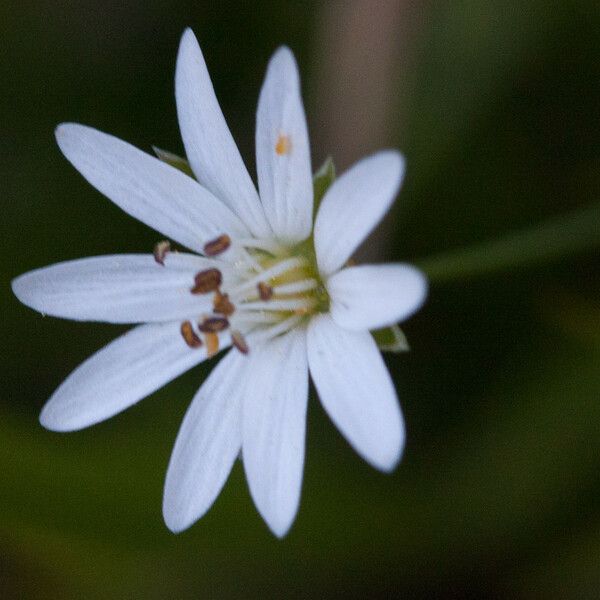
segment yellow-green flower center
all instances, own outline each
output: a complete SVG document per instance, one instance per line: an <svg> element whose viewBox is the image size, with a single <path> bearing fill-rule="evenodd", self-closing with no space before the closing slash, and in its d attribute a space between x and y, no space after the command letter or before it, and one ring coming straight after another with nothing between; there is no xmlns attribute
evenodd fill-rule
<svg viewBox="0 0 600 600"><path fill-rule="evenodd" d="M316 313L329 311L330 299L325 285L321 278L317 265L312 237L309 239L296 246L287 249L275 256L262 251L255 251L254 257L263 269L266 277L263 283L271 289L273 293L268 300L298 300L304 303L305 307L296 309L296 313L308 316ZM279 273L277 271L277 266L290 260L290 268ZM275 267L275 273L272 277L268 275ZM285 310L281 316L290 316Z"/></svg>

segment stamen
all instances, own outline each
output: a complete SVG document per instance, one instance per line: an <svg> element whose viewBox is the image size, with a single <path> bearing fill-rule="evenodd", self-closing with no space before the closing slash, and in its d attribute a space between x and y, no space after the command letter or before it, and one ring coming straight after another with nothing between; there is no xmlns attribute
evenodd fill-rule
<svg viewBox="0 0 600 600"><path fill-rule="evenodd" d="M271 279L280 275L287 271L301 266L305 264L305 260L299 257L293 257L278 263L272 267L253 277L232 290L230 290L230 294L236 298L241 294L255 289L259 282Z"/></svg>
<svg viewBox="0 0 600 600"><path fill-rule="evenodd" d="M278 313L259 311L253 311L245 313L241 313L238 311L235 316L235 323L236 325L241 322L245 324L265 324L276 323L280 321L282 317Z"/></svg>
<svg viewBox="0 0 600 600"><path fill-rule="evenodd" d="M222 314L227 317L231 316L235 311L235 307L233 303L229 300L228 294L221 293L219 290L217 290L213 299L213 312Z"/></svg>
<svg viewBox="0 0 600 600"><path fill-rule="evenodd" d="M190 348L198 348L203 345L201 340L194 330L190 321L184 321L181 325L180 331L182 336L186 343Z"/></svg>
<svg viewBox="0 0 600 600"><path fill-rule="evenodd" d="M251 269L259 273L265 270L264 269L260 262L249 252L243 247L240 247L241 251L238 255L243 258L235 263L238 268L242 267L246 271Z"/></svg>
<svg viewBox="0 0 600 600"><path fill-rule="evenodd" d="M170 252L171 248L170 241L164 240L156 243L153 250L154 258L157 263L164 266L164 261L167 253Z"/></svg>
<svg viewBox="0 0 600 600"><path fill-rule="evenodd" d="M253 341L261 342L269 340L294 328L303 318L303 317L295 315L271 327L255 333L252 336Z"/></svg>
<svg viewBox="0 0 600 600"><path fill-rule="evenodd" d="M241 332L237 331L231 331L231 338L233 346L237 349L243 354L248 354L249 348L246 341Z"/></svg>
<svg viewBox="0 0 600 600"><path fill-rule="evenodd" d="M215 256L220 254L226 251L230 247L231 243L231 238L227 234L223 234L217 238L208 242L204 246L204 254L207 256Z"/></svg>
<svg viewBox="0 0 600 600"><path fill-rule="evenodd" d="M275 147L276 154L280 156L287 154L291 151L291 141L290 137L282 134L280 134L278 138Z"/></svg>
<svg viewBox="0 0 600 600"><path fill-rule="evenodd" d="M250 238L244 238L242 239L236 239L236 243L245 248L248 248L262 250L274 256L279 256L285 252L284 248L274 240L269 240Z"/></svg>
<svg viewBox="0 0 600 600"><path fill-rule="evenodd" d="M312 290L318 287L318 282L314 279L306 279L303 280L287 284L280 285L273 288L274 294L279 295L283 295L294 294Z"/></svg>
<svg viewBox="0 0 600 600"><path fill-rule="evenodd" d="M215 333L210 332L205 334L205 338L207 354L207 357L210 358L219 352L219 336Z"/></svg>
<svg viewBox="0 0 600 600"><path fill-rule="evenodd" d="M218 289L222 282L222 274L217 268L211 268L206 270L198 272L195 276L195 285L190 290L192 294L203 294L218 290Z"/></svg>
<svg viewBox="0 0 600 600"><path fill-rule="evenodd" d="M315 300L311 298L292 299L287 300L280 300L276 299L265 302L260 301L252 302L248 302L238 306L238 308L245 310L281 311L302 311L304 315L309 310L314 307Z"/></svg>
<svg viewBox="0 0 600 600"><path fill-rule="evenodd" d="M214 333L218 332L223 331L229 327L229 322L226 318L220 317L210 317L204 319L199 325L199 330L204 333Z"/></svg>
<svg viewBox="0 0 600 600"><path fill-rule="evenodd" d="M273 288L267 284L261 281L257 286L259 296L261 300L266 301L270 300L273 295Z"/></svg>

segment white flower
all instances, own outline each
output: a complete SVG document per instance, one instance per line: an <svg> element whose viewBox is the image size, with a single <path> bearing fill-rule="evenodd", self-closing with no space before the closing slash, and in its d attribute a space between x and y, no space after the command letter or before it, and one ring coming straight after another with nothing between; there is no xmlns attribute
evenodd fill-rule
<svg viewBox="0 0 600 600"><path fill-rule="evenodd" d="M397 464L404 444L404 426L394 387L370 330L385 327L407 318L421 306L426 294L426 281L417 269L403 264L348 266L350 257L388 210L401 184L405 164L399 152L383 151L361 161L337 179L326 192L313 224L313 188L308 136L295 61L289 49L280 47L269 63L258 106L256 144L259 196L245 167L219 107L200 48L190 29L181 40L176 73L177 110L186 153L197 181L168 163L173 157L160 152L161 161L116 138L79 124L62 124L55 133L63 154L92 185L132 216L196 253L170 252L168 242L158 243L154 255L112 255L69 261L24 274L13 281L13 291L23 303L43 313L68 319L140 324L86 360L60 386L42 410L41 424L56 432L76 430L102 421L129 407L203 360L232 345L236 346L218 364L192 400L177 438L166 477L163 511L167 526L176 532L187 528L207 511L219 493L240 450L252 498L272 531L282 537L288 530L298 509L303 467L309 370L325 410L354 449L373 466L387 472Z"/></svg>

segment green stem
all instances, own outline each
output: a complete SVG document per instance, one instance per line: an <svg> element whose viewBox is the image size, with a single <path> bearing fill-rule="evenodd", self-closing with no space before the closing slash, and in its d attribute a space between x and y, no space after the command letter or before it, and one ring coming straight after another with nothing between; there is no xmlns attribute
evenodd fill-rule
<svg viewBox="0 0 600 600"><path fill-rule="evenodd" d="M594 205L542 223L530 228L511 233L502 238L420 260L415 263L428 275L431 282L438 283L490 274L509 269L535 265L594 248L600 244L600 205Z"/></svg>

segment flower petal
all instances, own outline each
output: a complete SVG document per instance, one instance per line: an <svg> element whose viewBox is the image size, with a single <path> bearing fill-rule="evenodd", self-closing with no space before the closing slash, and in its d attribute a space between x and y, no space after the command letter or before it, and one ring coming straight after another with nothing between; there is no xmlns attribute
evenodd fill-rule
<svg viewBox="0 0 600 600"><path fill-rule="evenodd" d="M260 195L267 217L276 236L283 242L295 243L305 240L310 234L312 225L313 189L309 142L306 120L300 92L299 74L293 54L287 47L280 47L271 59L260 95L257 116L256 147L257 169Z"/></svg>
<svg viewBox="0 0 600 600"><path fill-rule="evenodd" d="M295 331L250 349L248 372L245 382L246 389L243 410L243 460L251 495L259 511L275 535L282 537L289 530L298 509L303 471L308 387L308 373L306 353L306 337L304 331Z"/></svg>
<svg viewBox="0 0 600 600"><path fill-rule="evenodd" d="M314 233L317 261L321 274L326 276L341 268L387 212L395 197L401 184L404 172L404 159L398 152L389 150L380 152L360 161L334 181L322 200L315 222Z"/></svg>
<svg viewBox="0 0 600 600"><path fill-rule="evenodd" d="M191 29L187 29L182 36L177 62L176 75L176 96L179 124L188 159L199 181L240 217L254 235L260 237L270 237L271 232L256 190L226 123L215 94L201 50Z"/></svg>
<svg viewBox="0 0 600 600"><path fill-rule="evenodd" d="M421 307L425 299L427 291L427 281L423 274L417 269L409 265L401 264L389 264L385 265L367 265L345 268L331 276L326 284L331 300L331 315L337 324L345 328L355 330L376 329L397 323L409 317Z"/></svg>
<svg viewBox="0 0 600 600"><path fill-rule="evenodd" d="M236 215L198 183L175 168L115 137L83 125L66 123L59 126L56 131L56 139L63 154L90 183L127 213L171 239L175 240L191 249L202 252L205 243L225 233L233 237L247 234L247 229Z"/></svg>
<svg viewBox="0 0 600 600"><path fill-rule="evenodd" d="M43 426L53 431L71 431L81 429L107 419L124 410L155 391L184 372L206 359L205 346L195 349L189 348L181 337L179 323L143 324L121 336L90 357L69 375L54 393L41 412L40 421ZM230 342L228 333L222 339L221 348L227 347Z"/></svg>
<svg viewBox="0 0 600 600"><path fill-rule="evenodd" d="M222 269L223 263L190 254L167 254L164 266L157 263L152 255L117 255L86 258L64 262L29 272L18 277L12 283L12 289L19 300L33 309L48 315L77 320L102 321L116 323L162 322L170 320L196 318L204 311L212 311L212 294L197 295L190 293L196 272L218 265Z"/></svg>
<svg viewBox="0 0 600 600"><path fill-rule="evenodd" d="M307 344L309 368L323 406L332 420L354 449L371 465L383 471L390 471L396 466L403 448L405 435L403 421L393 384L381 356L371 335L367 332L353 332L341 328L327 315L320 315L312 319L308 329Z"/></svg>
<svg viewBox="0 0 600 600"><path fill-rule="evenodd" d="M179 532L189 527L209 509L220 492L240 451L242 435L241 430L242 411L241 402L243 392L246 388L243 378L244 370L248 361L246 357L234 349L224 357L198 391L187 411L178 434L167 472L163 500L163 516L168 527L174 532Z"/></svg>

